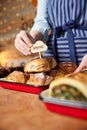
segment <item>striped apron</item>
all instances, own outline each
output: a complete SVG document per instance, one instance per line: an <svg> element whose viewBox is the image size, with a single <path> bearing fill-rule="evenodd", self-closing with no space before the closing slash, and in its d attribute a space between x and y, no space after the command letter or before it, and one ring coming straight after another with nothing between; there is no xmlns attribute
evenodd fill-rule
<svg viewBox="0 0 87 130"><path fill-rule="evenodd" d="M48 49L45 53L45 56L54 56L59 64L59 62L71 61L79 65L81 61L83 56L86 54L87 54L87 0L48 0L48 17L49 23L51 27L52 31L51 35L49 36L48 45Z"/></svg>

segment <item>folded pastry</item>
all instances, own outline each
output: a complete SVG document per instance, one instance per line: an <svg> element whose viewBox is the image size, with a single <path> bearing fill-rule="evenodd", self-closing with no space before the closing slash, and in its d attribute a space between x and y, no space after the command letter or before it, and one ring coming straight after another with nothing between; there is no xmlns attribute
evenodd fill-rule
<svg viewBox="0 0 87 130"><path fill-rule="evenodd" d="M83 73L79 72L79 73L72 75L67 76L69 77L65 77L58 79L56 79L52 81L49 87L49 95L57 98L63 99L76 100L83 101L87 101L87 73Z"/></svg>
<svg viewBox="0 0 87 130"><path fill-rule="evenodd" d="M26 83L27 78L26 77L24 73L20 71L13 71L13 72L9 74L6 78L7 81L13 82Z"/></svg>
<svg viewBox="0 0 87 130"><path fill-rule="evenodd" d="M49 84L50 84L50 83L53 79L54 78L45 74L47 73L42 73L44 72L40 73L32 73L31 72L30 77L27 81L27 85L28 84L36 86L45 86Z"/></svg>

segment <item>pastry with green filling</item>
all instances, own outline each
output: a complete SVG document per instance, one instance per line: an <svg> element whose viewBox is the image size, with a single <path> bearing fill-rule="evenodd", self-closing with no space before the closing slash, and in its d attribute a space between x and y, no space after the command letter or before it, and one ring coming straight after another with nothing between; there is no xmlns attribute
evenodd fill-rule
<svg viewBox="0 0 87 130"><path fill-rule="evenodd" d="M65 77L58 79L56 79L52 81L49 87L49 95L53 97L67 100L72 100L83 101L87 101L87 73L83 73L79 72L79 73L72 75L67 76L69 77Z"/></svg>

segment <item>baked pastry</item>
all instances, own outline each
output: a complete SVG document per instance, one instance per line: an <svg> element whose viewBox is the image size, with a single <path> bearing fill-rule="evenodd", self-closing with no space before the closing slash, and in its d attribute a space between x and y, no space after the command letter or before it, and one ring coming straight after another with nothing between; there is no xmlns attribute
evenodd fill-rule
<svg viewBox="0 0 87 130"><path fill-rule="evenodd" d="M53 79L53 77L46 75L47 74L42 72L40 73L30 73L30 76L26 83L31 85L38 86L45 86L50 84L50 83Z"/></svg>
<svg viewBox="0 0 87 130"><path fill-rule="evenodd" d="M45 72L50 71L50 68L49 63L46 59L40 58L42 59L35 59L26 64L24 68L24 72Z"/></svg>
<svg viewBox="0 0 87 130"><path fill-rule="evenodd" d="M57 64L54 58L50 58L50 56L48 61L48 58L45 58L35 59L27 63L24 67L24 72L28 72L26 73L33 72L48 72L49 71L57 65ZM51 63L52 62L54 63Z"/></svg>
<svg viewBox="0 0 87 130"><path fill-rule="evenodd" d="M45 73L31 73L29 78L26 83L31 85L38 86L43 86L45 82Z"/></svg>
<svg viewBox="0 0 87 130"><path fill-rule="evenodd" d="M57 98L63 99L76 100L83 101L87 101L87 74L85 73L81 73L82 72L75 74L67 76L69 77L65 77L58 79L56 79L52 81L49 87L49 95Z"/></svg>
<svg viewBox="0 0 87 130"><path fill-rule="evenodd" d="M55 58L51 57L46 57L46 59L49 63L51 69L55 68L57 66L57 62L56 62Z"/></svg>
<svg viewBox="0 0 87 130"><path fill-rule="evenodd" d="M0 78L6 77L8 75L15 70L22 71L23 73L23 66L10 67L5 67L1 66L0 69Z"/></svg>
<svg viewBox="0 0 87 130"><path fill-rule="evenodd" d="M17 50L16 48L12 47L11 49L7 49L4 51L0 52L0 62L1 66L2 66L6 67L4 66L11 67L20 66L24 64L25 66L26 63L34 58L37 58L39 55L37 53L27 56L26 56L22 54L18 51Z"/></svg>
<svg viewBox="0 0 87 130"><path fill-rule="evenodd" d="M61 70L64 75L72 73L76 70L77 67L76 64L75 64L72 62L62 62L58 64L58 69L60 72Z"/></svg>
<svg viewBox="0 0 87 130"><path fill-rule="evenodd" d="M54 77L54 79L58 79L65 76L64 72L61 70L56 69L52 69L49 73L50 76Z"/></svg>
<svg viewBox="0 0 87 130"><path fill-rule="evenodd" d="M52 76L46 75L45 80L45 82L43 86L49 85L53 80L54 78Z"/></svg>
<svg viewBox="0 0 87 130"><path fill-rule="evenodd" d="M6 78L7 81L21 83L26 83L27 78L26 77L23 72L19 71L13 71L13 72L9 74Z"/></svg>
<svg viewBox="0 0 87 130"><path fill-rule="evenodd" d="M58 64L58 69L56 66L56 69L52 69L49 73L50 76L54 77L54 79L58 79L62 77L66 76L73 73L76 69L77 68L75 64L72 62L62 62Z"/></svg>

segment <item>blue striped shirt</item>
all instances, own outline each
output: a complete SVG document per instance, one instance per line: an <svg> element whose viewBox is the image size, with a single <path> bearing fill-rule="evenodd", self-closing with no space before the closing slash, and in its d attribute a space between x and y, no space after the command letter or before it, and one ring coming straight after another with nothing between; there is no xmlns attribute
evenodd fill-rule
<svg viewBox="0 0 87 130"><path fill-rule="evenodd" d="M81 24L85 24L83 25L87 26L87 0L58 0L59 6L59 8L58 13L57 11L55 15L59 16L61 18L58 18L58 21L54 24L58 26L59 25L61 25L68 21L68 19L75 19ZM48 31L50 28L48 21L49 17L48 19L48 13L47 8L48 8L47 6L48 0L38 0L37 12L35 20L34 19L34 24L32 28L31 29L31 33L33 30L37 30L40 31L43 35L45 39L46 41L48 37L48 35L47 37ZM87 38L87 33L85 30L84 33L81 29L79 32L77 30L73 33L76 34L80 37L80 36L84 36L84 34ZM55 4L54 6L56 6ZM58 25L56 24L58 23ZM74 9L71 9L72 8ZM79 17L76 17L77 16Z"/></svg>
<svg viewBox="0 0 87 130"><path fill-rule="evenodd" d="M32 27L30 32L34 31L32 30L37 30L42 33L42 34L44 37L44 39L42 40L47 41L48 37L48 31L50 28L48 21L48 15L47 8L47 4L48 0L38 0L37 13L35 18L33 27Z"/></svg>
<svg viewBox="0 0 87 130"><path fill-rule="evenodd" d="M77 21L75 22L83 26L87 27L87 0L38 0L37 14L35 20L34 26L32 27L31 31L36 30L40 31L44 36L45 42L48 38L48 31L50 28L50 24L52 27L56 27L64 25L67 22L71 19ZM79 64L81 60L84 55L87 54L87 31L84 30L72 29L74 37L75 46L76 50L76 56L78 59ZM59 59L60 62L65 61L70 61L69 47L67 37L67 31L60 36L60 38L57 38L57 47ZM53 51L51 42L50 41L49 47L46 53L47 56L53 56ZM49 5L48 3L49 1Z"/></svg>

